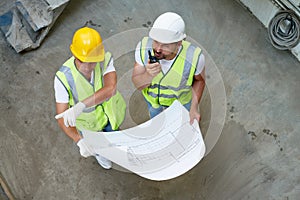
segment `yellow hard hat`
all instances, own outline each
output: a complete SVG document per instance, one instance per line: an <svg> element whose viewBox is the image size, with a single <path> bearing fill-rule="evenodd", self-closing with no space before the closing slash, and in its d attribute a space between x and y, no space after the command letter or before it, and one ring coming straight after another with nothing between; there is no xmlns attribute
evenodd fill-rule
<svg viewBox="0 0 300 200"><path fill-rule="evenodd" d="M83 27L83 28L78 29L75 33L73 37L72 44L70 45L70 49L73 55L81 61L84 62L99 62L104 60L104 55L105 53L104 48L102 44L102 39L99 33L95 30L91 28L87 27Z"/></svg>

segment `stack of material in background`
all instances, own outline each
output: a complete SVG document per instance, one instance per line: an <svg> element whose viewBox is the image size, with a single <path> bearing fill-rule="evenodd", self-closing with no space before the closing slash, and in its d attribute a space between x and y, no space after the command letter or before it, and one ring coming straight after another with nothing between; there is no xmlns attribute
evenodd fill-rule
<svg viewBox="0 0 300 200"><path fill-rule="evenodd" d="M17 0L12 8L4 14L0 16L0 29L4 34L7 40L10 44L18 53L22 51L28 51L39 47L41 43L53 25L55 21L62 12L67 4L68 4L69 0Z"/></svg>

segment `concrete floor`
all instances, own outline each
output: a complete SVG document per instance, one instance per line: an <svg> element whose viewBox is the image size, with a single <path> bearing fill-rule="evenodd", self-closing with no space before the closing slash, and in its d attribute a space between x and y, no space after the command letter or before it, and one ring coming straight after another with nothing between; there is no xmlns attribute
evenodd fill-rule
<svg viewBox="0 0 300 200"><path fill-rule="evenodd" d="M300 69L299 62L290 52L275 50L268 40L267 32L261 23L236 1L230 0L182 0L149 1L143 0L130 1L72 0L54 25L39 49L18 55L8 44L2 34L0 38L1 66L0 83L1 87L0 94L0 153L1 157L0 170L16 199L56 199L124 199L137 200L160 199L206 199L210 200L221 199L274 199L282 200L299 199L300 191L300 107L299 103L300 95ZM226 108L225 121L220 138L215 146L213 142L209 144L211 149L200 163L190 171L179 177L168 181L158 182L150 181L133 174L118 169L104 170L96 162L94 158L83 158L79 155L77 147L59 128L55 119L55 106L53 90L53 80L55 73L60 66L71 54L68 50L74 30L91 20L99 26L93 27L99 30L103 38L109 41L115 35L131 30L150 26L155 18L164 11L174 11L181 14L186 23L187 34L201 45L206 51L208 63L208 82L213 84L219 71L224 82L217 80L217 84L225 84L226 99L217 95L212 95L215 91L207 88L200 107L202 116L200 126L206 141L209 140L208 128L218 126L212 123L225 113L220 109L220 116L213 114L213 102ZM127 128L147 120L146 108L139 92L132 92L129 77L134 61L133 54L134 46L130 46L125 54L119 53L117 47L111 50L115 56L115 62L119 80L126 83L118 89L126 96L130 95L128 103L128 114L122 128ZM129 42L136 42L141 38L133 37L118 44L122 49ZM0 11L4 12L10 0L0 2Z"/></svg>

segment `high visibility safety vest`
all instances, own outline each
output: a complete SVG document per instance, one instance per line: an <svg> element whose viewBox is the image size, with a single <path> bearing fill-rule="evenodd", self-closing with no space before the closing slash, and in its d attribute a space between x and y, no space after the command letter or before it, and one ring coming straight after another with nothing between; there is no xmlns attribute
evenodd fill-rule
<svg viewBox="0 0 300 200"><path fill-rule="evenodd" d="M96 64L94 71L94 85L92 84L79 72L74 63L76 58L72 57L65 62L61 68L57 71L56 76L62 83L68 92L69 96L69 105L70 107L92 95L97 91L103 87L103 74L111 58L111 52L106 52L104 61ZM120 93L118 91L115 95L108 100L100 104L87 108L80 114L76 120L76 128L79 130L101 131L107 124L109 120L113 130L117 130L120 125L123 121L125 117L126 105L125 101Z"/></svg>
<svg viewBox="0 0 300 200"><path fill-rule="evenodd" d="M192 98L192 87L193 79L199 57L201 53L201 49L197 47L186 41L182 41L182 47L179 53L176 57L173 63L168 72L164 75L162 71L154 77L150 85L142 90L142 93L145 98L154 108L158 108L160 105L165 106L170 106L176 99L184 105L190 102ZM144 67L148 62L148 50L152 51L152 39L148 37L144 37L141 42L140 54Z"/></svg>

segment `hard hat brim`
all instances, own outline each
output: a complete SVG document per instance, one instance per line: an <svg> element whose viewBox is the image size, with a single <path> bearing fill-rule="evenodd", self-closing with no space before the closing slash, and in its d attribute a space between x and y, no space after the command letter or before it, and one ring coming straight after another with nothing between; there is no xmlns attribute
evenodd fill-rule
<svg viewBox="0 0 300 200"><path fill-rule="evenodd" d="M80 55L76 52L80 52L78 50L74 49L73 45L71 45L70 48L71 51L74 56L74 57L78 58L81 62L100 62L104 60L105 51L103 45L99 46L98 47L98 48L91 52L90 52L86 55Z"/></svg>

